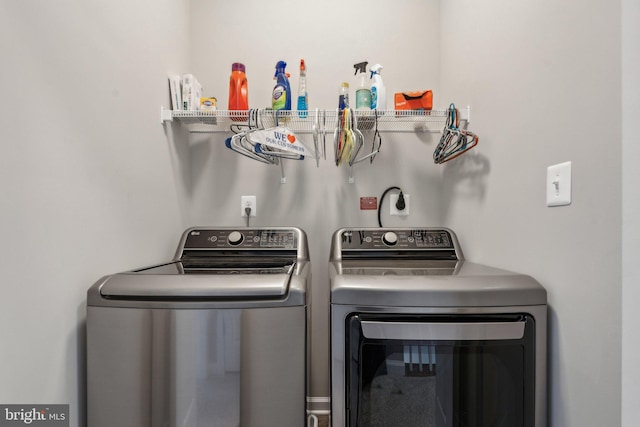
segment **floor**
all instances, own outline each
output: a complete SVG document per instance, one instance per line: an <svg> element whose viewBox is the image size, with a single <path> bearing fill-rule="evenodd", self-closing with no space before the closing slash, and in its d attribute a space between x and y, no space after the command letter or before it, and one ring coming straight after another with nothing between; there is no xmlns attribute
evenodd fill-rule
<svg viewBox="0 0 640 427"><path fill-rule="evenodd" d="M318 416L319 424L318 422L318 427L329 427L330 423L330 417L327 415L323 416Z"/></svg>

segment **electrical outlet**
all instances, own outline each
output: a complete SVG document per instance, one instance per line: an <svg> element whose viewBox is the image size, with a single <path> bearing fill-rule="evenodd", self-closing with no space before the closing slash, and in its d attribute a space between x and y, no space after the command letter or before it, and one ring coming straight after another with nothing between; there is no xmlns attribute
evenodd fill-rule
<svg viewBox="0 0 640 427"><path fill-rule="evenodd" d="M399 194L390 194L390 215L405 216L409 215L410 211L410 196L404 192L403 196L405 201L405 208L401 211L396 208L396 204L399 198Z"/></svg>
<svg viewBox="0 0 640 427"><path fill-rule="evenodd" d="M251 208L250 217L254 217L257 216L257 207L256 196L241 196L241 217L247 217L246 208Z"/></svg>

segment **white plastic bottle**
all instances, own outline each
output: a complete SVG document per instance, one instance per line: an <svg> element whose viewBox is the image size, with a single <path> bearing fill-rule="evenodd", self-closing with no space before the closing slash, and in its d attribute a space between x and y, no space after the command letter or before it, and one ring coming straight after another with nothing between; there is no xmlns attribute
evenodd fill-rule
<svg viewBox="0 0 640 427"><path fill-rule="evenodd" d="M182 88L183 110L193 110L193 95L195 90L194 77L192 74L184 74L182 78Z"/></svg>
<svg viewBox="0 0 640 427"><path fill-rule="evenodd" d="M339 94L339 100L338 107L341 112L346 108L350 108L349 99L349 86L348 82L342 82L340 87Z"/></svg>
<svg viewBox="0 0 640 427"><path fill-rule="evenodd" d="M184 74L182 80L182 88L183 110L187 110L194 111L200 110L200 98L202 94L202 87L198 80L191 74Z"/></svg>
<svg viewBox="0 0 640 427"><path fill-rule="evenodd" d="M386 90L380 73L383 68L380 64L376 64L370 67L372 84L371 85L371 94L372 96L371 109L378 110L386 110Z"/></svg>
<svg viewBox="0 0 640 427"><path fill-rule="evenodd" d="M298 92L298 98L297 103L298 115L302 118L307 118L308 102L308 97L306 81L306 65L304 59L300 59L300 72Z"/></svg>

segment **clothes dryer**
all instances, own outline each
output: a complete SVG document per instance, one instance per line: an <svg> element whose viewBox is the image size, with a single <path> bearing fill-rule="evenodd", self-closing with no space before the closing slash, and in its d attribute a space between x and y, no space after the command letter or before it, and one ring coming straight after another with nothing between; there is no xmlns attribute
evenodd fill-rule
<svg viewBox="0 0 640 427"><path fill-rule="evenodd" d="M442 427L472 426L495 427L546 427L546 345L547 311L546 291L537 281L528 276L465 261L457 238L453 231L445 228L403 229L364 228L339 230L333 235L330 258L332 426L337 427L404 427L409 426Z"/></svg>

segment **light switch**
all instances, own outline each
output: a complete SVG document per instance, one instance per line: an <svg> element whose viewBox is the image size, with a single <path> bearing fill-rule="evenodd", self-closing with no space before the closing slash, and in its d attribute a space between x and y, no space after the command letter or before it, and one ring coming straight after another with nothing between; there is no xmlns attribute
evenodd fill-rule
<svg viewBox="0 0 640 427"><path fill-rule="evenodd" d="M547 167L547 181L546 185L547 193L547 206L558 206L569 205L571 202L571 161Z"/></svg>

